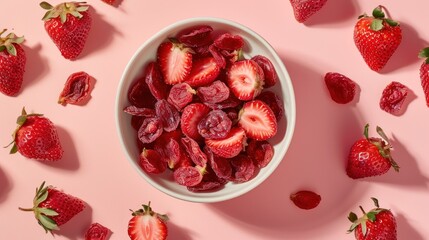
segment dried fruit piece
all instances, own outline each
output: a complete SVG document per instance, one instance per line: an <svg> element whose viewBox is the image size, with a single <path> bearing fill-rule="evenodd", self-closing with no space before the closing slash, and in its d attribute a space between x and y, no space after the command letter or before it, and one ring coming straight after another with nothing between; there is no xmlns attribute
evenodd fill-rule
<svg viewBox="0 0 429 240"><path fill-rule="evenodd" d="M279 122L280 121L284 114L284 108L283 103L280 98L274 92L270 91L264 91L255 99L260 100L267 104L273 112L276 118L277 122Z"/></svg>
<svg viewBox="0 0 429 240"><path fill-rule="evenodd" d="M154 98L149 89L143 77L140 77L135 79L130 88L128 94L128 99L131 105L142 108L153 108L157 100Z"/></svg>
<svg viewBox="0 0 429 240"><path fill-rule="evenodd" d="M193 95L197 93L196 92L189 84L184 82L185 83L180 83L173 85L168 95L168 99L167 99L169 103L176 107L176 109L180 111L181 110L186 106L193 100Z"/></svg>
<svg viewBox="0 0 429 240"><path fill-rule="evenodd" d="M312 209L318 206L321 201L321 196L318 194L312 191L304 190L302 190L297 192L290 195L290 198L293 203L299 208L307 210Z"/></svg>
<svg viewBox="0 0 429 240"><path fill-rule="evenodd" d="M340 104L344 104L348 103L352 101L355 95L356 91L356 84L352 80L345 76L339 73L331 72L327 72L324 79L332 100Z"/></svg>
<svg viewBox="0 0 429 240"><path fill-rule="evenodd" d="M177 164L181 161L182 150L178 141L179 140L177 140L173 138L166 139L166 143L161 143L160 141L156 141L154 147L155 150L160 154L163 161L167 163L167 164L170 169L174 169Z"/></svg>
<svg viewBox="0 0 429 240"><path fill-rule="evenodd" d="M199 47L210 44L212 40L211 35L213 29L211 26L207 25L200 25L198 26L194 26L190 28L185 29L179 32L176 37L180 42L189 47Z"/></svg>
<svg viewBox="0 0 429 240"><path fill-rule="evenodd" d="M214 45L218 48L224 50L236 50L240 49L244 46L244 42L243 38L239 35L233 35L230 33L224 33L216 38L214 41Z"/></svg>
<svg viewBox="0 0 429 240"><path fill-rule="evenodd" d="M234 94L230 93L229 97L225 100L221 102L215 103L211 103L205 102L205 106L206 105L212 109L222 109L233 108L238 107L241 103L242 105L242 101L241 101L234 96Z"/></svg>
<svg viewBox="0 0 429 240"><path fill-rule="evenodd" d="M211 54L218 66L222 69L224 69L226 66L226 61L225 57L224 57L219 49L213 44L209 46L208 50L210 54Z"/></svg>
<svg viewBox="0 0 429 240"><path fill-rule="evenodd" d="M191 138L187 137L185 137L181 139L181 141L186 151L190 157L191 159L197 166L204 167L206 166L208 160L206 155L201 149L197 142Z"/></svg>
<svg viewBox="0 0 429 240"><path fill-rule="evenodd" d="M162 75L156 63L154 62L150 62L146 67L143 75L146 83L150 91L154 97L158 100L167 98L169 90L169 86L165 83L162 77Z"/></svg>
<svg viewBox="0 0 429 240"><path fill-rule="evenodd" d="M163 99L160 100L159 99L155 105L155 110L158 117L159 117L162 122L163 127L165 131L170 132L176 129L177 129L178 126L180 122L180 115L176 108L170 104L167 100Z"/></svg>
<svg viewBox="0 0 429 240"><path fill-rule="evenodd" d="M157 151L150 149L143 149L143 150L139 157L139 164L144 171L148 173L154 174L158 174L164 172L166 169L166 162L162 161L161 156Z"/></svg>
<svg viewBox="0 0 429 240"><path fill-rule="evenodd" d="M231 129L232 124L231 120L225 112L221 110L212 110L200 121L197 127L199 133L203 138L210 139L218 139L225 138Z"/></svg>
<svg viewBox="0 0 429 240"><path fill-rule="evenodd" d="M264 84L264 73L262 69L255 61L251 60L242 60L236 62L232 64L227 73L227 84L236 97L241 100L244 101L252 100L260 94L263 88Z"/></svg>
<svg viewBox="0 0 429 240"><path fill-rule="evenodd" d="M406 98L408 93L408 88L404 85L398 82L392 82L383 90L382 95L380 101L380 108L385 111L389 113L394 114L398 113L401 109Z"/></svg>
<svg viewBox="0 0 429 240"><path fill-rule="evenodd" d="M186 81L190 86L195 87L203 86L211 83L216 79L220 72L220 67L217 63L213 57L206 57L204 58L196 59L193 63L191 72L190 72L189 76Z"/></svg>
<svg viewBox="0 0 429 240"><path fill-rule="evenodd" d="M197 89L197 93L202 102L207 103L212 103L212 104L221 102L229 98L230 93L229 89L224 82L217 80L215 81L209 85L200 87Z"/></svg>
<svg viewBox="0 0 429 240"><path fill-rule="evenodd" d="M255 61L262 69L264 73L264 88L266 88L274 86L279 80L278 81L278 76L275 68L271 61L266 57L261 55L257 55L253 57L252 56L251 60Z"/></svg>
<svg viewBox="0 0 429 240"><path fill-rule="evenodd" d="M62 91L59 96L58 103L63 105L72 104L80 104L87 100L90 94L91 87L91 82L93 79L88 73L81 71L82 72L77 72L70 75L67 80Z"/></svg>
<svg viewBox="0 0 429 240"><path fill-rule="evenodd" d="M133 116L151 117L155 117L156 115L155 110L147 108L141 108L134 106L128 106L124 108L124 112L125 112Z"/></svg>
<svg viewBox="0 0 429 240"><path fill-rule="evenodd" d="M197 127L199 122L210 112L210 108L207 106L201 103L192 103L185 107L182 113L180 123L181 128L183 133L187 136L195 140L201 140L202 136L198 133L198 129Z"/></svg>
<svg viewBox="0 0 429 240"><path fill-rule="evenodd" d="M163 130L163 124L159 117L153 117L149 118L145 118L142 123L138 131L138 137L142 143L150 143L154 141L162 134Z"/></svg>
<svg viewBox="0 0 429 240"><path fill-rule="evenodd" d="M238 155L243 149L247 139L244 129L240 127L232 128L226 137L222 139L205 139L206 146L214 153L222 157L227 158L232 158Z"/></svg>
<svg viewBox="0 0 429 240"><path fill-rule="evenodd" d="M244 154L239 154L239 155L231 159L231 163L233 170L233 177L232 181L236 182L237 183L241 183L246 182L252 179L255 175L257 171L257 169L254 164L251 158L248 156Z"/></svg>
<svg viewBox="0 0 429 240"><path fill-rule="evenodd" d="M210 165L213 171L217 176L218 177L222 179L230 180L232 176L232 165L231 167L230 159L224 158L216 155L207 147L205 147L205 151L208 158L209 165Z"/></svg>
<svg viewBox="0 0 429 240"><path fill-rule="evenodd" d="M272 145L267 141L262 141L250 140L246 149L247 153L247 155L251 157L254 163L257 167L262 168L268 165L272 159L274 155L274 149Z"/></svg>
<svg viewBox="0 0 429 240"><path fill-rule="evenodd" d="M85 237L85 240L107 240L111 232L110 229L109 229L98 223L92 223L87 230L84 237Z"/></svg>
<svg viewBox="0 0 429 240"><path fill-rule="evenodd" d="M185 186L194 186L198 184L202 181L204 172L204 168L197 166L188 166L186 167L181 167L176 169L173 173L174 180L179 184Z"/></svg>

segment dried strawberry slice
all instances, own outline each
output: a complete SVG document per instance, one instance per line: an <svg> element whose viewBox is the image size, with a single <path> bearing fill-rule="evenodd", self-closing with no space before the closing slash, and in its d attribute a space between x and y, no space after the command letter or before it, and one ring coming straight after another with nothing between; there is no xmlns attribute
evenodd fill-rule
<svg viewBox="0 0 429 240"><path fill-rule="evenodd" d="M231 164L233 169L233 182L240 183L246 182L250 180L256 175L257 169L254 164L252 160L249 156L243 154L239 154L231 160Z"/></svg>
<svg viewBox="0 0 429 240"><path fill-rule="evenodd" d="M400 111L407 96L408 92L408 88L404 85L398 82L393 81L389 85L388 84L384 90L383 89L382 95L380 101L380 108L385 111L392 114L396 114Z"/></svg>
<svg viewBox="0 0 429 240"><path fill-rule="evenodd" d="M173 86L168 95L168 99L167 99L169 103L176 107L176 109L180 111L180 110L186 106L191 102L192 102L194 94L196 94L196 91L187 83L179 83L174 85Z"/></svg>
<svg viewBox="0 0 429 240"><path fill-rule="evenodd" d="M164 162L166 162L169 168L172 169L180 162L182 153L182 150L178 141L173 138L169 138L165 144L160 144L160 142L156 141L155 140L154 148L161 156Z"/></svg>
<svg viewBox="0 0 429 240"><path fill-rule="evenodd" d="M128 93L128 99L131 105L142 108L153 108L156 102L156 100L151 93L143 77L142 77L135 79L131 86Z"/></svg>
<svg viewBox="0 0 429 240"><path fill-rule="evenodd" d="M185 135L197 141L202 139L202 138L198 132L197 124L210 112L210 108L204 104L200 103L192 103L185 107L182 113L181 117L181 121L180 123L182 131Z"/></svg>
<svg viewBox="0 0 429 240"><path fill-rule="evenodd" d="M230 159L223 158L214 154L208 147L205 147L204 150L208 158L209 166L210 164L211 168L216 175L218 177L222 179L230 180L232 176L232 167L230 161Z"/></svg>
<svg viewBox="0 0 429 240"><path fill-rule="evenodd" d="M226 60L224 56L225 55L222 55L220 51L216 46L212 44L212 45L209 46L208 50L213 57L218 66L222 69L224 69L226 66Z"/></svg>
<svg viewBox="0 0 429 240"><path fill-rule="evenodd" d="M63 105L72 104L82 104L86 100L88 100L92 86L93 79L88 73L81 71L82 72L77 72L70 75L67 80L62 91L59 96L58 103Z"/></svg>
<svg viewBox="0 0 429 240"><path fill-rule="evenodd" d="M215 81L209 85L200 87L197 89L197 93L200 99L205 103L218 103L228 99L230 93L229 89L224 82L217 80Z"/></svg>
<svg viewBox="0 0 429 240"><path fill-rule="evenodd" d="M231 130L232 122L231 120L225 112L221 110L212 110L200 121L197 127L199 133L203 138L208 139L218 139L225 138L230 131Z"/></svg>
<svg viewBox="0 0 429 240"><path fill-rule="evenodd" d="M242 105L242 101L241 101L235 97L235 95L230 92L229 97L225 100L217 103L213 103L205 102L205 106L206 105L212 109L219 109L234 108L240 106L241 103Z"/></svg>
<svg viewBox="0 0 429 240"><path fill-rule="evenodd" d="M124 112L134 116L151 117L157 116L154 110L153 109L145 108L141 108L134 106L128 106L124 108Z"/></svg>
<svg viewBox="0 0 429 240"><path fill-rule="evenodd" d="M274 149L272 145L267 141L262 141L250 140L246 149L247 153L248 156L252 159L254 163L257 167L262 168L268 165L272 159L274 155Z"/></svg>
<svg viewBox="0 0 429 240"><path fill-rule="evenodd" d="M278 76L275 68L271 61L266 57L261 55L257 55L251 58L251 59L257 63L263 70L264 74L264 87L267 88L276 85L276 84L279 80L278 81Z"/></svg>
<svg viewBox="0 0 429 240"><path fill-rule="evenodd" d="M150 62L146 67L144 73L144 77L146 84L147 84L150 91L154 97L158 100L167 98L170 86L165 83L165 82L159 69L157 64L154 62Z"/></svg>
<svg viewBox="0 0 429 240"><path fill-rule="evenodd" d="M236 50L240 49L244 46L244 42L243 38L239 35L233 35L230 33L224 33L216 38L214 41L214 45L218 48L224 50Z"/></svg>
<svg viewBox="0 0 429 240"><path fill-rule="evenodd" d="M280 98L274 92L270 91L264 91L255 99L260 100L267 104L273 112L276 118L277 122L279 122L283 116L284 114L284 110L283 103Z"/></svg>
<svg viewBox="0 0 429 240"><path fill-rule="evenodd" d="M188 166L186 167L181 167L174 170L173 175L175 181L179 184L185 186L194 186L198 184L202 181L205 169L197 166Z"/></svg>
<svg viewBox="0 0 429 240"><path fill-rule="evenodd" d="M328 72L325 76L325 83L331 96L332 100L340 104L344 104L348 103L352 101L355 95L356 89L356 84L352 80L345 76L339 73L332 72Z"/></svg>
<svg viewBox="0 0 429 240"><path fill-rule="evenodd" d="M159 99L155 105L155 110L157 115L160 119L162 122L163 127L165 131L170 132L177 129L178 126L180 122L180 115L176 108L170 104L167 100L163 99L160 100Z"/></svg>
<svg viewBox="0 0 429 240"><path fill-rule="evenodd" d="M163 125L159 117L152 117L150 118L145 118L143 121L141 126L138 131L138 137L142 143L150 143L154 141L162 134L163 130Z"/></svg>
<svg viewBox="0 0 429 240"><path fill-rule="evenodd" d="M306 190L301 190L299 191L291 194L290 197L291 201L299 208L307 210L312 209L318 206L321 201L321 196L318 194L312 191Z"/></svg>
<svg viewBox="0 0 429 240"><path fill-rule="evenodd" d="M187 137L185 137L181 139L181 141L186 151L190 157L191 159L197 166L204 167L206 166L208 160L206 155L201 149L197 142L191 138Z"/></svg>
<svg viewBox="0 0 429 240"><path fill-rule="evenodd" d="M212 40L211 35L213 31L212 27L208 25L202 25L198 26L194 26L190 28L185 29L179 32L176 37L178 40L186 46L191 47L199 47L210 44Z"/></svg>
<svg viewBox="0 0 429 240"><path fill-rule="evenodd" d="M164 172L166 169L166 162L162 161L161 156L157 151L150 149L143 149L143 150L139 157L139 164L140 166L145 172L153 174L158 174Z"/></svg>
<svg viewBox="0 0 429 240"><path fill-rule="evenodd" d="M104 240L108 239L110 234L111 234L111 230L104 226L98 223L92 223L87 230L84 237L85 237L85 240Z"/></svg>

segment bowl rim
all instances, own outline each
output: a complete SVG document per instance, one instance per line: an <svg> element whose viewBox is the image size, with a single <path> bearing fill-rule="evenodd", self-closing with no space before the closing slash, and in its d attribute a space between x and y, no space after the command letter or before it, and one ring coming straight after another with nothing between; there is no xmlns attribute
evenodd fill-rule
<svg viewBox="0 0 429 240"><path fill-rule="evenodd" d="M116 131L118 135L123 153L125 153L127 159L135 168L138 167L135 161L131 157L125 145L121 132L121 127L119 115L123 113L123 109L119 106L123 96L122 92L123 83L134 63L139 56L141 51L149 44L160 36L164 35L181 26L185 26L192 23L199 24L203 22L208 24L213 23L230 25L235 28L240 29L250 34L260 42L262 43L274 58L273 61L278 62L280 69L275 70L280 71L285 78L285 83L290 88L288 92L289 96L289 108L290 115L287 119L287 130L285 133L284 149L282 153L282 159L276 162L272 162L273 165L266 171L264 176L252 179L253 183L245 186L239 190L225 195L205 197L196 197L180 194L157 183L141 171L137 171L152 187L172 197L186 201L201 203L211 203L229 200L240 196L259 186L264 181L277 169L279 164L283 161L288 150L294 134L296 119L296 102L293 85L289 74L284 63L270 43L257 33L251 29L235 21L223 18L213 17L193 17L177 21L163 28L143 42L137 49L127 63L119 81L116 93L115 105L115 119Z"/></svg>

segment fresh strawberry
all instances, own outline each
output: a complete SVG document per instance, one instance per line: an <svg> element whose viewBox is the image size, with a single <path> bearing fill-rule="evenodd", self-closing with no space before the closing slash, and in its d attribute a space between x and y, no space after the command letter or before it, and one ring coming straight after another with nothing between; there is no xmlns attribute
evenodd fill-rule
<svg viewBox="0 0 429 240"><path fill-rule="evenodd" d="M370 211L367 214L361 206L359 207L363 213L362 217L358 218L356 214L352 212L349 213L348 219L353 223L348 231L350 233L354 231L354 233L356 240L397 240L397 225L396 220L394 216L390 210L379 207L378 200L374 198L370 198L374 201L375 208Z"/></svg>
<svg viewBox="0 0 429 240"><path fill-rule="evenodd" d="M143 208L136 211L133 211L132 216L133 216L130 220L128 226L128 234L131 240L163 240L167 238L168 233L168 229L166 223L168 219L167 215L154 212L150 206L150 201L148 205L143 205L142 204Z"/></svg>
<svg viewBox="0 0 429 240"><path fill-rule="evenodd" d="M226 137L222 139L205 139L206 146L214 153L219 156L225 158L232 158L236 156L243 150L247 140L245 132L241 127L235 127L237 128L232 128Z"/></svg>
<svg viewBox="0 0 429 240"><path fill-rule="evenodd" d="M277 132L277 123L276 118L273 112L268 105L260 100L254 100L245 103L239 113L239 119L238 123L245 131L248 138L254 139L259 141L266 140L274 136Z"/></svg>
<svg viewBox="0 0 429 240"><path fill-rule="evenodd" d="M423 91L425 96L426 104L429 108L429 47L422 49L419 54L420 59L421 58L424 58L425 60L420 67L420 73L421 85L423 89Z"/></svg>
<svg viewBox="0 0 429 240"><path fill-rule="evenodd" d="M0 93L10 96L15 96L20 90L22 85L26 62L26 55L24 49L19 45L24 41L24 37L17 37L14 33L10 33L5 37L1 36L6 31L6 29L0 32Z"/></svg>
<svg viewBox="0 0 429 240"><path fill-rule="evenodd" d="M206 105L201 103L192 103L185 107L183 111L181 116L181 120L180 124L182 132L187 136L193 139L199 141L197 140L203 139L202 138L198 131L198 125L201 120L209 113L211 109Z"/></svg>
<svg viewBox="0 0 429 240"><path fill-rule="evenodd" d="M399 171L399 165L392 159L390 151L392 147L389 142L387 137L381 128L377 126L377 133L383 138L368 137L368 130L369 126L367 123L364 129L364 137L354 143L350 150L346 169L347 175L351 178L355 179L376 176L384 174L392 167L393 167L395 171Z"/></svg>
<svg viewBox="0 0 429 240"><path fill-rule="evenodd" d="M312 191L305 190L301 190L297 192L290 195L290 198L293 203L298 207L307 210L312 209L318 206L321 201L321 196L318 194Z"/></svg>
<svg viewBox="0 0 429 240"><path fill-rule="evenodd" d="M27 114L24 108L21 115L17 119L18 126L13 135L14 141L12 142L13 146L10 152L12 154L18 152L27 158L40 160L55 161L61 159L63 154L63 150L58 135L57 130L52 122L48 118L44 117L40 114Z"/></svg>
<svg viewBox="0 0 429 240"><path fill-rule="evenodd" d="M368 66L374 71L378 72L383 68L394 53L400 44L402 39L402 31L399 23L391 19L385 17L380 5L373 10L372 17L365 14L360 16L358 21L355 26L354 31L354 42Z"/></svg>
<svg viewBox="0 0 429 240"><path fill-rule="evenodd" d="M193 64L191 72L187 80L186 81L191 87L195 87L204 86L209 84L213 82L218 76L220 72L220 67L216 62L216 60L212 57L208 57L204 58L201 58L194 61Z"/></svg>
<svg viewBox="0 0 429 240"><path fill-rule="evenodd" d="M88 10L90 6L82 2L66 2L56 5L55 7L46 2L41 2L40 6L47 11L42 19L44 22L45 29L52 40L60 51L63 57L70 60L75 60L81 53L86 43L92 24L92 17Z"/></svg>
<svg viewBox="0 0 429 240"><path fill-rule="evenodd" d="M264 84L264 74L263 70L255 61L251 60L242 60L233 63L227 73L227 84L236 97L241 100L246 101L253 99L260 94L263 88Z"/></svg>
<svg viewBox="0 0 429 240"><path fill-rule="evenodd" d="M80 199L68 194L61 191L52 186L45 186L45 182L43 182L40 187L36 189L36 195L33 200L34 206L31 208L19 208L20 210L27 211L33 211L38 222L45 230L46 232L50 232L54 230L59 230L59 227L67 222L76 215L85 209L85 203Z"/></svg>
<svg viewBox="0 0 429 240"><path fill-rule="evenodd" d="M98 223L92 223L87 230L85 234L85 240L107 240L111 232L111 230L102 225Z"/></svg>
<svg viewBox="0 0 429 240"><path fill-rule="evenodd" d="M192 66L192 50L189 48L178 42L174 39L170 39L170 41L165 42L160 45L157 50L157 60L162 74L164 79L165 83L172 85L177 83L184 82L188 77L191 72Z"/></svg>
<svg viewBox="0 0 429 240"><path fill-rule="evenodd" d="M328 0L290 0L290 2L292 6L295 18L298 22L302 23L304 22L313 15L317 12L324 6L327 1Z"/></svg>

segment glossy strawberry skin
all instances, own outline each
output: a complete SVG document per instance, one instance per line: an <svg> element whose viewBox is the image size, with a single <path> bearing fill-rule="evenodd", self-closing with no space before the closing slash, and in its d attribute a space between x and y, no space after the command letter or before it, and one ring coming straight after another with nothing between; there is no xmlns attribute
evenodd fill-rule
<svg viewBox="0 0 429 240"><path fill-rule="evenodd" d="M361 17L356 24L354 30L354 40L355 44L368 66L374 71L379 72L383 68L399 46L402 40L402 31L399 25L397 26L391 26L385 22L383 22L383 27L380 31L375 31L370 28L371 23L375 19L372 17Z"/></svg>
<svg viewBox="0 0 429 240"><path fill-rule="evenodd" d="M57 130L52 122L48 118L41 116L29 116L25 122L19 129L16 133L15 142L17 146L19 153L28 158L33 159L41 160L54 161L61 159L64 151L61 145L60 140L58 136Z"/></svg>
<svg viewBox="0 0 429 240"><path fill-rule="evenodd" d="M13 96L17 94L20 90L22 86L25 69L26 61L26 55L24 50L21 46L17 44L13 44L16 49L17 54L14 56L10 54L5 50L0 53L0 92L8 96Z"/></svg>
<svg viewBox="0 0 429 240"><path fill-rule="evenodd" d="M427 107L429 107L429 64L425 62L423 62L420 68L420 72L421 86L422 86L425 97Z"/></svg>
<svg viewBox="0 0 429 240"><path fill-rule="evenodd" d="M298 22L302 23L304 22L313 15L317 12L326 4L327 0L290 0L290 2L292 6L295 18Z"/></svg>
<svg viewBox="0 0 429 240"><path fill-rule="evenodd" d="M89 34L90 30L92 26L92 15L87 11L83 11L85 12L81 12L82 16L80 19L67 13L67 18L65 22L61 23L60 17L55 18L51 19L45 21L44 25L45 29L52 40L60 51L63 57L70 60L74 60L80 55L83 50Z"/></svg>
<svg viewBox="0 0 429 240"><path fill-rule="evenodd" d="M379 239L388 240L397 240L397 224L395 218L390 210L384 210L377 214L375 222L368 221L366 222L367 232L366 236L363 234L361 225L357 226L355 230L355 236L356 240L381 240Z"/></svg>
<svg viewBox="0 0 429 240"><path fill-rule="evenodd" d="M312 191L305 190L301 190L297 192L290 195L290 198L293 203L299 208L307 210L312 209L317 207L321 201L321 196L318 194Z"/></svg>
<svg viewBox="0 0 429 240"><path fill-rule="evenodd" d="M384 158L379 152L379 148L370 141L378 141L384 148L385 144L380 138L373 138L357 140L351 148L348 158L348 161L346 171L348 176L354 179L376 176L381 175L387 172L390 168L391 164L388 158Z"/></svg>
<svg viewBox="0 0 429 240"><path fill-rule="evenodd" d="M85 209L85 203L80 199L71 195L67 194L52 187L48 187L48 198L44 201L39 204L39 207L51 209L57 212L59 214L56 216L52 216L52 220L54 220L58 226L60 226L68 222L72 218L79 213Z"/></svg>

